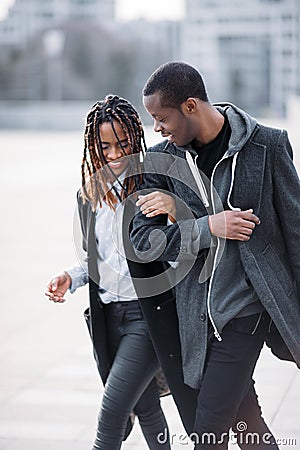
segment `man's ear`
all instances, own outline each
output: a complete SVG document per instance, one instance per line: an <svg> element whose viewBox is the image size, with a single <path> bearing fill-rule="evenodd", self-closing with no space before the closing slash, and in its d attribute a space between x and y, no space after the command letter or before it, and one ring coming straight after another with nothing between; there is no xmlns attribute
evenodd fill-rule
<svg viewBox="0 0 300 450"><path fill-rule="evenodd" d="M195 98L190 97L180 106L182 106L182 110L184 114L191 114L195 112L196 112L197 108L197 103Z"/></svg>

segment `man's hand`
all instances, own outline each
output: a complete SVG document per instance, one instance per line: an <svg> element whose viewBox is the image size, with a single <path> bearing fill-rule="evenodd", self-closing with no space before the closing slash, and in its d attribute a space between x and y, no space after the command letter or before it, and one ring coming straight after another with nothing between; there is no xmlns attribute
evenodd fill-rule
<svg viewBox="0 0 300 450"><path fill-rule="evenodd" d="M211 233L215 236L232 240L247 241L249 240L255 228L255 226L260 224L260 220L257 216L253 214L253 208L245 211L226 211L213 215L209 216L209 225Z"/></svg>
<svg viewBox="0 0 300 450"><path fill-rule="evenodd" d="M139 200L137 201L136 205L140 207L142 213L148 217L152 217L156 216L160 214L168 214L171 221L174 222L176 215L176 210L175 201L172 196L164 193L160 191L155 191L151 193L146 195L138 195Z"/></svg>
<svg viewBox="0 0 300 450"><path fill-rule="evenodd" d="M63 272L63 273L57 275L53 278L51 280L47 286L47 288L45 292L45 295L49 297L49 300L60 303L65 302L64 295L71 285L72 280L70 276L67 272Z"/></svg>

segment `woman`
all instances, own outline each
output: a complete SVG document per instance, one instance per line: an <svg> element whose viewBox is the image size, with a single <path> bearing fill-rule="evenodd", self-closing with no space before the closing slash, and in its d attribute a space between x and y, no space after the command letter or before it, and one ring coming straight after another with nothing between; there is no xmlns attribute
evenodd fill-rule
<svg viewBox="0 0 300 450"><path fill-rule="evenodd" d="M82 265L74 266L55 276L47 286L46 294L50 300L60 303L65 301L64 296L68 289L72 292L89 282L90 306L87 318L94 347L94 353L100 375L105 385L101 409L99 415L97 434L93 449L110 450L120 449L122 442L130 431L132 424L128 418L135 412L150 450L170 450L169 439L163 444L159 443L157 438L162 432L166 436L167 424L160 403L156 375L159 369L159 364L155 354L132 282L120 240L120 227L116 226L123 206L122 200L134 193L140 174L140 154L145 152L145 144L143 128L137 112L129 102L115 95L109 95L92 107L87 116L84 140L84 154L82 164L82 187L78 194L78 204L83 240L83 247L87 254L86 260ZM172 207L172 200L168 196L161 193L152 194L152 214L164 213Z"/></svg>

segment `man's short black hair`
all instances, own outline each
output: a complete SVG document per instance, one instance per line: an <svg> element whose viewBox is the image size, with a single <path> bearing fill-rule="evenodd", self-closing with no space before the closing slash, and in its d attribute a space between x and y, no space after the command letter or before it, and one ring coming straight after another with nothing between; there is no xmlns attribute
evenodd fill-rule
<svg viewBox="0 0 300 450"><path fill-rule="evenodd" d="M158 67L145 84L143 91L143 95L146 96L152 95L158 92L160 96L160 102L163 107L171 107L179 109L181 104L190 97L198 98L203 101L207 102L208 98L203 80L201 75L194 67L182 62L169 62Z"/></svg>

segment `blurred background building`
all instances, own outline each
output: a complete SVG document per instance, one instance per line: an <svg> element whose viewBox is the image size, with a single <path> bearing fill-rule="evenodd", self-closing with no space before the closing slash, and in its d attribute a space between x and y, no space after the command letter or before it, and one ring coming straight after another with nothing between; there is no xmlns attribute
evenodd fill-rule
<svg viewBox="0 0 300 450"><path fill-rule="evenodd" d="M146 79L157 66L166 61L181 59L197 67L204 76L212 101L231 101L255 115L285 118L290 98L300 95L300 0L225 0L185 0L185 13L180 21L173 21L161 16L159 21L136 20L128 22L119 22L116 13L117 0L15 0L10 7L7 17L0 22L0 127L15 127L77 128L82 125L82 116L92 102L109 92L114 92L130 99L142 113L144 121L148 120L141 103L141 90Z"/></svg>
<svg viewBox="0 0 300 450"><path fill-rule="evenodd" d="M240 0L186 0L186 18L183 25L184 31L182 38L182 57L201 69L208 86L208 92L212 93L214 100L227 99L256 114L270 115L277 117L284 117L286 113L286 104L290 95L299 95L300 91L300 4L299 0L254 0L247 2Z"/></svg>
<svg viewBox="0 0 300 450"><path fill-rule="evenodd" d="M102 23L108 21L112 21L114 17L114 0L39 0L15 0L9 12L7 19L2 22L0 28L1 36L0 34L1 43L14 45L18 47L23 46L25 47L29 39L35 35L39 31L63 25L66 21L78 20L88 22Z"/></svg>

